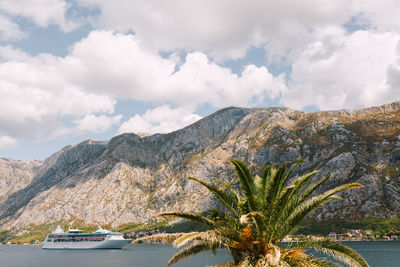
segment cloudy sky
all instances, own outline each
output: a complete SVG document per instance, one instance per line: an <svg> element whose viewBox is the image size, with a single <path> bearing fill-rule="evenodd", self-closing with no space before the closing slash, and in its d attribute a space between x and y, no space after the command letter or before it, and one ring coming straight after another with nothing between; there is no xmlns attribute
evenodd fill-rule
<svg viewBox="0 0 400 267"><path fill-rule="evenodd" d="M43 159L65 146L87 139L105 140L125 132L169 132L183 127L221 108L229 106L255 107L284 106L309 111L349 108L355 109L392 102L400 99L400 1L394 0L280 0L201 0L0 0L0 157L19 159Z"/></svg>

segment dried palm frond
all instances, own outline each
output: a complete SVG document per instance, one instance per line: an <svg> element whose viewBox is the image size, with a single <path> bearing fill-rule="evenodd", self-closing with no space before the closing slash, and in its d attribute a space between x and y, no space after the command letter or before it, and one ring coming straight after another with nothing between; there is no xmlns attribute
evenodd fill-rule
<svg viewBox="0 0 400 267"><path fill-rule="evenodd" d="M312 256L304 254L299 254L295 256L291 256L287 255L286 257L282 258L282 261L287 263L289 266L308 267L339 267L339 265L335 264L328 260L323 258L319 258Z"/></svg>
<svg viewBox="0 0 400 267"><path fill-rule="evenodd" d="M201 241L210 244L210 246L215 247L222 247L225 243L226 239L216 232L217 231L212 230L208 230L210 231L202 232L194 232L186 234L181 237L177 239L173 242L173 245L177 247L181 247L191 242L196 241Z"/></svg>
<svg viewBox="0 0 400 267"><path fill-rule="evenodd" d="M185 248L184 248L172 256L168 263L168 267L169 266L183 259L184 258L194 255L200 252L212 249L209 244L201 242L202 241L195 241L190 245Z"/></svg>
<svg viewBox="0 0 400 267"><path fill-rule="evenodd" d="M177 233L167 234L163 233L161 234L157 234L149 236L147 236L135 239L133 242L135 243L144 242L156 242L171 243L174 241L178 238L179 238L186 234L184 233Z"/></svg>
<svg viewBox="0 0 400 267"><path fill-rule="evenodd" d="M299 242L294 243L287 249L311 248L331 256L340 261L350 266L363 267L368 267L369 265L362 256L352 249L338 242L329 239L319 240L304 239Z"/></svg>

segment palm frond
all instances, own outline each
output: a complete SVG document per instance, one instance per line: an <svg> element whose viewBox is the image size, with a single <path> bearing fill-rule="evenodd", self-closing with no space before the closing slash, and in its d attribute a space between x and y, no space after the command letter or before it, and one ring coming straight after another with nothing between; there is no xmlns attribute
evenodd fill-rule
<svg viewBox="0 0 400 267"><path fill-rule="evenodd" d="M219 248L227 248L233 257L235 266L272 265L307 267L319 267L338 266L328 260L309 255L307 249L312 248L318 250L352 266L368 267L366 261L355 251L339 243L329 240L302 240L284 247L279 241L286 235L306 216L331 199L340 199L336 194L349 189L361 187L360 184L345 184L315 195L316 190L329 179L329 175L315 182L311 182L318 171L311 172L292 180L293 170L303 162L301 161L294 164L288 170L284 164L277 169L267 164L261 177L252 175L248 167L237 159L232 162L240 184L240 192L235 191L231 185L216 178L217 185L208 183L196 178L188 178L199 183L210 191L224 207L223 209L212 209L207 216L199 213L171 212L164 212L157 216L172 216L198 222L208 227L209 231L180 234L162 234L139 239L135 242L146 241L153 241L172 242L175 247L186 246L170 259L168 266L184 258L209 249L214 253Z"/></svg>
<svg viewBox="0 0 400 267"><path fill-rule="evenodd" d="M341 261L351 266L369 267L369 265L361 255L352 249L338 242L329 239L319 240L314 240L308 239L304 240L291 244L292 245L286 249L315 249L332 256Z"/></svg>
<svg viewBox="0 0 400 267"><path fill-rule="evenodd" d="M307 255L303 253L297 253L293 255L289 254L282 258L282 261L287 263L289 266L294 267L339 267L339 265L335 264L328 260L324 258L318 258L314 256Z"/></svg>
<svg viewBox="0 0 400 267"><path fill-rule="evenodd" d="M350 184L346 184L336 187L325 192L319 195L315 196L300 203L298 205L294 210L287 218L285 222L282 227L280 227L281 230L279 234L279 238L282 238L294 228L303 218L326 202L332 199L340 199L340 197L333 195L335 194L349 189L362 187L363 186L355 182Z"/></svg>
<svg viewBox="0 0 400 267"><path fill-rule="evenodd" d="M173 233L169 234L161 233L163 234L159 234L138 238L133 241L134 243L147 242L154 242L171 243L177 239L186 234L182 233Z"/></svg>
<svg viewBox="0 0 400 267"><path fill-rule="evenodd" d="M274 174L271 178L270 183L267 189L266 196L266 200L264 208L267 210L271 210L272 208L271 206L273 205L276 198L281 192L283 186L285 182L286 173L287 167L286 169L286 165L282 165L282 166L278 168L278 170L275 175Z"/></svg>
<svg viewBox="0 0 400 267"><path fill-rule="evenodd" d="M278 216L277 216L273 226L274 231L279 226L278 224L283 221L286 221L287 219L299 205L302 202L319 186L328 179L331 177L329 175L317 182L311 185L299 195L299 193L303 188L303 187L307 185L315 175L319 173L319 171L313 171L302 176L298 178L292 183L295 187L287 198L287 199L281 206Z"/></svg>
<svg viewBox="0 0 400 267"><path fill-rule="evenodd" d="M301 193L299 197L299 201L301 202L305 199L307 198L317 189L324 183L333 176L330 175L332 174L329 174L323 178L317 182L316 182L312 184L308 187Z"/></svg>
<svg viewBox="0 0 400 267"><path fill-rule="evenodd" d="M213 247L221 247L230 241L217 232L213 230L208 230L210 231L202 232L193 232L176 239L172 244L176 247L181 247L190 243L194 241L201 241L208 244Z"/></svg>
<svg viewBox="0 0 400 267"><path fill-rule="evenodd" d="M296 179L293 183L295 186L295 188L292 194L293 195L297 195L304 186L308 184L315 175L319 173L319 171L315 171L308 173ZM317 182L310 186L310 189L304 191L308 191L306 192L308 193L302 194L302 198L305 198L309 196L317 187L323 183L332 176L329 175L328 176L318 182Z"/></svg>
<svg viewBox="0 0 400 267"><path fill-rule="evenodd" d="M194 181L195 181L203 185L204 186L218 198L222 204L234 214L238 216L237 205L237 201L235 204L235 200L234 196L230 195L223 191L218 188L218 187L211 184L205 182L199 179L192 177L187 178Z"/></svg>
<svg viewBox="0 0 400 267"><path fill-rule="evenodd" d="M304 161L302 158L301 160L300 160L293 164L289 170L290 171L287 171L285 179L285 181L288 181L289 180L292 173L295 168L301 165Z"/></svg>
<svg viewBox="0 0 400 267"><path fill-rule="evenodd" d="M168 266L172 265L181 260L184 258L194 255L200 252L205 251L212 249L212 248L209 244L198 241L196 242L194 242L188 246L189 247L184 248L172 256L168 262Z"/></svg>
<svg viewBox="0 0 400 267"><path fill-rule="evenodd" d="M206 212L208 213L207 217L211 219L215 222L216 226L213 230L218 230L220 233L222 229L224 229L223 233L224 232L223 236L231 237L233 238L232 232L233 233L235 233L235 231L239 231L242 227L240 223L240 220L238 220L238 217L232 216L229 214L217 209L215 207L210 210L210 211ZM225 230L229 228L229 231Z"/></svg>
<svg viewBox="0 0 400 267"><path fill-rule="evenodd" d="M283 186L285 183L286 171L287 169L285 165L281 165L276 172L273 172L273 174L270 178L268 187L266 189L265 195L265 199L262 203L262 207L261 208L264 214L268 215L268 219L265 224L265 228L269 236L270 236L274 219L276 214L276 210L279 209L278 204L278 197L282 194Z"/></svg>
<svg viewBox="0 0 400 267"><path fill-rule="evenodd" d="M250 211L254 211L256 209L255 194L255 188L254 181L249 169L248 168L245 164L238 160L233 160L230 162L234 165L235 171L239 179L243 195L246 197L246 201Z"/></svg>
<svg viewBox="0 0 400 267"><path fill-rule="evenodd" d="M276 171L272 166L271 164L267 164L265 168L261 177L260 187L259 189L260 199L262 199L264 200L266 196L267 188L269 186L271 177L275 175L274 174Z"/></svg>
<svg viewBox="0 0 400 267"><path fill-rule="evenodd" d="M223 185L226 189L227 190L230 192L237 204L239 201L240 197L238 193L228 184L217 178L214 178L212 179L218 182Z"/></svg>
<svg viewBox="0 0 400 267"><path fill-rule="evenodd" d="M291 186L286 186L282 191L281 193L272 206L272 208L269 215L269 221L266 226L267 234L267 239L269 243L274 236L276 224L280 223L279 222L279 218L287 201L295 187L294 185L289 185Z"/></svg>
<svg viewBox="0 0 400 267"><path fill-rule="evenodd" d="M191 233L187 233L176 239L172 243L174 247L180 247L185 245L193 240L193 238L200 234L200 232L189 232Z"/></svg>
<svg viewBox="0 0 400 267"><path fill-rule="evenodd" d="M303 190L308 192L302 192L301 196L298 195L302 188L310 182L313 176L320 172L318 171L314 171L309 173L298 178L293 182L294 188L291 193L288 197L286 202L281 206L280 216L285 215L291 214L296 207L306 198L311 194L313 190ZM327 180L325 178L320 181L319 182L312 185L310 187L316 188L325 181ZM279 217L277 221L279 221Z"/></svg>

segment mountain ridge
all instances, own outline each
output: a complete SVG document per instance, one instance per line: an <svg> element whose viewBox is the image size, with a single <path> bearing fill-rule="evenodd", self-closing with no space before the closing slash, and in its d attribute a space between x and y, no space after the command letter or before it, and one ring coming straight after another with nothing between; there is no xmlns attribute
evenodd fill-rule
<svg viewBox="0 0 400 267"><path fill-rule="evenodd" d="M141 136L131 133L116 136L107 141L87 140L75 145L66 147L41 162L15 161L0 158L0 191L4 194L0 200L0 228L5 230L22 228L32 224L38 225L50 222L80 220L88 224L111 224L115 226L126 223L147 221L156 213L167 210L201 211L211 207L214 203L206 191L185 178L193 176L208 180L215 176L235 185L236 181L228 160L240 159L248 163L253 170L258 170L266 163L292 163L304 157L304 163L298 170L299 174L310 170L321 169L321 176L331 172L334 176L328 185L333 185L345 182L360 182L366 186L362 189L343 193L344 201L332 201L313 215L317 219L341 218L356 219L368 217L393 217L400 213L400 183L399 175L400 159L400 100L386 105L358 110L323 111L310 113L282 107L262 108L245 108L229 107L218 111L182 129L166 134L156 134L149 136Z"/></svg>

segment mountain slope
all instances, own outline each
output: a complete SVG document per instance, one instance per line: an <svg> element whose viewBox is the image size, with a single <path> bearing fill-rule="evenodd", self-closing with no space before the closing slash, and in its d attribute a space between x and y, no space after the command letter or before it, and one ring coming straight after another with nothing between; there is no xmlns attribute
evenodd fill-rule
<svg viewBox="0 0 400 267"><path fill-rule="evenodd" d="M355 111L346 110L309 113L283 108L248 109L238 108L226 108L176 132L142 137L134 134L125 134L115 137L108 142L86 141L74 146L69 146L42 162L31 162L14 173L0 161L0 190L7 193L0 203L0 223L2 229L20 228L32 224L42 224L60 221L81 220L89 224L111 224L115 226L131 222L143 222L149 220L153 214L167 210L205 210L214 204L206 190L185 178L191 176L207 179L218 177L230 183L236 183L229 160L240 159L248 163L256 171L268 162L277 163L292 163L303 157L305 161L298 173L320 169L322 176L332 172L333 177L327 187L346 182L360 182L366 186L362 189L345 192L343 201L332 201L312 216L321 219L336 217L351 219L367 217L393 217L400 213L400 183L399 179L400 155L400 101L387 105Z"/></svg>

